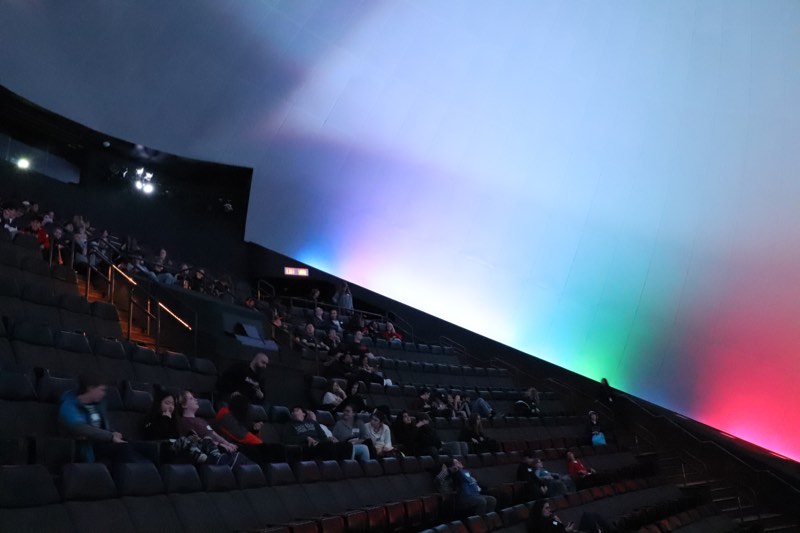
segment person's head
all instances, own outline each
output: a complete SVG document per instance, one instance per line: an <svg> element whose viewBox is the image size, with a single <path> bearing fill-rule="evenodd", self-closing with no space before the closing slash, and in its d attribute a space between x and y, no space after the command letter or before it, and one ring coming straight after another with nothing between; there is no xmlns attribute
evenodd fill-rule
<svg viewBox="0 0 800 533"><path fill-rule="evenodd" d="M167 256L167 252L166 249L162 248L159 251L158 257L163 261L165 260Z"/></svg>
<svg viewBox="0 0 800 533"><path fill-rule="evenodd" d="M588 415L590 420L593 424L596 423L597 423L598 417L597 413L594 411L589 411Z"/></svg>
<svg viewBox="0 0 800 533"><path fill-rule="evenodd" d="M551 505L549 501L550 500L543 499L539 500L536 500L531 510L531 515L537 518L550 518L553 514Z"/></svg>
<svg viewBox="0 0 800 533"><path fill-rule="evenodd" d="M74 224L71 222L67 222L63 227L65 228L63 229L70 233L74 233L75 229Z"/></svg>
<svg viewBox="0 0 800 533"><path fill-rule="evenodd" d="M430 399L430 391L428 388L424 387L419 390L418 394L419 398L420 398L426 401Z"/></svg>
<svg viewBox="0 0 800 533"><path fill-rule="evenodd" d="M199 280L203 280L205 277L205 270L202 268L195 270L195 278Z"/></svg>
<svg viewBox="0 0 800 533"><path fill-rule="evenodd" d="M353 360L352 355L348 352L346 352L342 354L341 358L341 362L347 364L352 364Z"/></svg>
<svg viewBox="0 0 800 533"><path fill-rule="evenodd" d="M250 367L254 372L259 373L266 369L269 363L269 359L268 355L262 352L258 352L251 360Z"/></svg>
<svg viewBox="0 0 800 533"><path fill-rule="evenodd" d="M330 312L330 320L333 321L338 320L338 312L336 309L332 309Z"/></svg>
<svg viewBox="0 0 800 533"><path fill-rule="evenodd" d="M318 288L312 288L311 291L311 298L315 300L319 298L320 294L320 292Z"/></svg>
<svg viewBox="0 0 800 533"><path fill-rule="evenodd" d="M359 382L355 380L351 380L348 384L347 387L347 391L348 395L354 395L358 393L360 387Z"/></svg>
<svg viewBox="0 0 800 533"><path fill-rule="evenodd" d="M372 371L372 367L370 363L369 357L364 356L361 360L362 366L363 369L370 372Z"/></svg>
<svg viewBox="0 0 800 533"><path fill-rule="evenodd" d="M315 331L314 325L310 323L307 323L305 327L305 331L306 335L313 336Z"/></svg>
<svg viewBox="0 0 800 533"><path fill-rule="evenodd" d="M165 390L156 395L155 400L151 408L151 417L164 416L172 418L175 413L177 405L177 401L173 393Z"/></svg>
<svg viewBox="0 0 800 533"><path fill-rule="evenodd" d="M430 414L422 412L424 413L418 413L417 418L417 423L420 424L424 425L429 424L431 423L431 419Z"/></svg>
<svg viewBox="0 0 800 533"><path fill-rule="evenodd" d="M482 420L480 415L476 412L470 414L469 421L469 426L474 429L482 429Z"/></svg>
<svg viewBox="0 0 800 533"><path fill-rule="evenodd" d="M390 333L393 333L395 330L393 325L391 322L387 322L386 325L386 331Z"/></svg>
<svg viewBox="0 0 800 533"><path fill-rule="evenodd" d="M57 227L53 228L53 237L56 239L61 239L63 235L63 231L61 227Z"/></svg>
<svg viewBox="0 0 800 533"><path fill-rule="evenodd" d="M442 460L442 464L452 473L463 469L463 464L457 459L450 457L446 457Z"/></svg>
<svg viewBox="0 0 800 533"><path fill-rule="evenodd" d="M354 333L354 341L356 344L360 344L363 338L363 332L359 330Z"/></svg>
<svg viewBox="0 0 800 533"><path fill-rule="evenodd" d="M529 450L525 451L523 457L526 464L530 466L533 466L535 462L536 458L535 453Z"/></svg>
<svg viewBox="0 0 800 533"><path fill-rule="evenodd" d="M385 415L379 411L375 411L372 415L370 419L370 424L375 431L381 428L385 422Z"/></svg>
<svg viewBox="0 0 800 533"><path fill-rule="evenodd" d="M30 225L32 230L34 231L38 231L41 229L42 225L42 217L40 216L35 216L31 221Z"/></svg>
<svg viewBox="0 0 800 533"><path fill-rule="evenodd" d="M320 307L316 307L314 311L316 317L320 319L323 317L323 309Z"/></svg>
<svg viewBox="0 0 800 533"><path fill-rule="evenodd" d="M566 459L570 462L575 461L575 457L574 452L571 451L567 451L566 455Z"/></svg>
<svg viewBox="0 0 800 533"><path fill-rule="evenodd" d="M192 392L188 390L185 390L180 393L179 397L179 401L181 408L182 412L186 415L194 415L199 408L199 404Z"/></svg>
<svg viewBox="0 0 800 533"><path fill-rule="evenodd" d="M538 469L541 468L543 468L543 463L541 459L539 458L535 458L533 462L533 466Z"/></svg>
<svg viewBox="0 0 800 533"><path fill-rule="evenodd" d="M408 425L412 424L412 418L410 414L407 410L403 410L400 414L399 417L403 425Z"/></svg>
<svg viewBox="0 0 800 533"><path fill-rule="evenodd" d="M328 332L328 335L327 335L330 340L338 340L338 336L336 331L334 328L330 328Z"/></svg>
<svg viewBox="0 0 800 533"><path fill-rule="evenodd" d="M299 405L295 405L297 406L293 406L290 412L291 419L297 421L301 421L305 420L306 415L308 411L303 407Z"/></svg>
<svg viewBox="0 0 800 533"><path fill-rule="evenodd" d="M251 309L255 308L256 304L256 299L251 296L246 298L244 302L245 306Z"/></svg>
<svg viewBox="0 0 800 533"><path fill-rule="evenodd" d="M82 403L89 404L101 402L105 398L107 387L105 381L100 375L94 372L87 372L80 375L78 379L78 394Z"/></svg>
<svg viewBox="0 0 800 533"><path fill-rule="evenodd" d="M344 408L342 412L342 416L343 418L346 422L350 422L354 419L355 413L353 406L351 404L347 404Z"/></svg>

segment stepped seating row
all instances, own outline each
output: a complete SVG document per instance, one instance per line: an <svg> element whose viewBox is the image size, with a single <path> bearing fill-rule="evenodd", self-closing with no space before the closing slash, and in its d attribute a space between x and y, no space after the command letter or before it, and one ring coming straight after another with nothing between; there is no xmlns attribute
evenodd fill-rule
<svg viewBox="0 0 800 533"><path fill-rule="evenodd" d="M514 388L512 376L507 369L487 368L455 364L446 365L427 362L418 362L378 357L376 363L383 373L384 377L398 383L430 383L435 382L440 385L457 385L465 387L502 388Z"/></svg>
<svg viewBox="0 0 800 533"><path fill-rule="evenodd" d="M420 526L438 520L444 498L433 493L432 477L414 457L401 464L392 459L379 462L331 461L297 463L293 469L284 463L267 465L263 470L256 465L243 465L232 469L226 466L203 466L198 470L191 465L162 465L159 471L153 464L124 464L116 466L114 479L103 464L67 464L63 470L60 495L46 469L36 466L0 466L0 531L36 530L51 531L236 531L260 529L279 524L287 524L275 530L300 532L381 530Z"/></svg>
<svg viewBox="0 0 800 533"><path fill-rule="evenodd" d="M69 266L55 264L51 266L44 259L37 239L32 235L19 233L12 239L4 228L0 228L0 271L0 278L4 278L20 280L28 280L45 284L51 287L58 292L74 293L78 292L75 273Z"/></svg>
<svg viewBox="0 0 800 533"><path fill-rule="evenodd" d="M513 406L517 398L522 397L524 391L514 390L505 390L471 389L455 388L449 389L435 385L395 384L387 385L359 382L359 393L367 398L369 405L386 405L396 414L400 410L409 408L418 396L420 387L425 387L440 395L458 394L463 397L466 392L473 396L477 394L491 403L497 413L513 413ZM552 393L542 393L540 404L542 419L535 418L531 421L546 422L550 417L566 417L569 409ZM342 388L346 388L346 380L338 378L327 379L321 376L309 376L309 389L310 399L313 405L319 408L323 406L322 401L331 381L337 381ZM584 417L572 417L576 420L585 421Z"/></svg>
<svg viewBox="0 0 800 533"><path fill-rule="evenodd" d="M207 359L191 357L175 352L158 353L148 348L106 337L92 337L68 331L53 332L49 327L28 322L14 324L10 338L4 337L5 329L0 323L0 368L24 371L35 369L47 370L49 374L60 377L76 377L82 372L93 371L117 382L125 381L149 383L178 388L188 388L202 394L213 392L216 383L217 370L213 362Z"/></svg>
<svg viewBox="0 0 800 533"><path fill-rule="evenodd" d="M585 511L596 512L620 531L629 531L629 526L624 516L641 509L649 509L656 513L658 509L679 507L688 508L695 504L692 500L685 497L677 486L666 484L661 478L639 478L586 489L550 500L551 508L556 512L564 524L571 522L579 525L581 516ZM495 513L483 517L473 516L439 525L424 532L483 533L491 531L521 533L527 532L527 523L534 502L529 502L506 507Z"/></svg>
<svg viewBox="0 0 800 533"><path fill-rule="evenodd" d="M20 286L15 280L0 279L0 313L12 321L28 321L38 324L45 325L54 330L76 331L95 336L103 336L122 339L122 332L117 311L113 304L97 301L90 304L85 298L76 294L64 294L58 295L44 285L33 283Z"/></svg>

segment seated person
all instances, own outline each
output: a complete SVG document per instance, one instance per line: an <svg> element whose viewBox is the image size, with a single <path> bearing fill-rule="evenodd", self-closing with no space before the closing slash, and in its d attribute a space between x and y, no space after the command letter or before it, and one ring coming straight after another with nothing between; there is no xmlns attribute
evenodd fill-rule
<svg viewBox="0 0 800 533"><path fill-rule="evenodd" d="M210 438L219 448L222 455L216 464L227 464L231 466L250 462L240 456L237 445L227 440L214 431L208 421L196 415L199 405L197 400L191 391L185 390L180 393L179 397L180 415L178 419L178 428L180 436L195 436L201 439Z"/></svg>
<svg viewBox="0 0 800 533"><path fill-rule="evenodd" d="M94 372L86 372L78 377L79 386L77 390L71 390L64 393L61 399L58 414L59 421L66 434L76 439L76 455L81 462L93 462L99 458L121 463L134 462L148 462L128 444L121 433L114 431L109 422L106 412L105 398L107 386L102 378Z"/></svg>
<svg viewBox="0 0 800 533"><path fill-rule="evenodd" d="M333 411L346 399L346 393L340 385L338 381L331 381L329 385L329 390L324 395L322 399L322 407L327 410Z"/></svg>
<svg viewBox="0 0 800 533"><path fill-rule="evenodd" d="M363 338L364 334L360 331L356 331L354 334L353 341L344 344L343 349L348 352L352 354L361 356L370 352L369 347L363 343Z"/></svg>
<svg viewBox="0 0 800 533"><path fill-rule="evenodd" d="M302 447L304 459L315 459L324 460L335 459L335 451L332 440L326 436L319 423L314 420L307 419L307 412L304 407L297 405L290 410L290 421L286 423L280 441L285 445L296 445Z"/></svg>
<svg viewBox="0 0 800 533"><path fill-rule="evenodd" d="M382 413L377 411L371 415L369 424L366 425L366 434L373 444L377 457L391 456L394 455L394 449L391 438L391 431L385 422L387 417Z"/></svg>
<svg viewBox="0 0 800 533"><path fill-rule="evenodd" d="M320 351L327 351L328 347L316 339L315 332L315 327L312 323L308 323L302 332L297 332L294 338L295 343L299 348Z"/></svg>
<svg viewBox="0 0 800 533"><path fill-rule="evenodd" d="M418 391L418 396L412 403L410 409L415 412L418 417L420 413L430 413L433 409L433 407L430 399L431 395L431 391L426 387L421 387Z"/></svg>
<svg viewBox="0 0 800 533"><path fill-rule="evenodd" d="M363 356L361 365L356 373L356 379L357 379L366 383L376 383L382 385L384 384L384 379L381 373L375 370L371 365L370 358Z"/></svg>
<svg viewBox="0 0 800 533"><path fill-rule="evenodd" d="M391 322L387 322L385 331L381 334L383 338L390 342L401 342L403 338L402 334L398 331L395 328Z"/></svg>
<svg viewBox="0 0 800 533"><path fill-rule="evenodd" d="M430 414L436 417L453 418L456 414L447 403L444 396L440 394L433 394L430 398L431 407L432 407Z"/></svg>
<svg viewBox="0 0 800 533"><path fill-rule="evenodd" d="M285 459L282 445L275 443L265 443L260 436L260 432L263 426L263 421L253 421L250 416L250 401L243 395L237 392L230 396L228 403L218 410L214 423L220 435L230 442L237 444L240 451L250 459L258 463L278 462Z"/></svg>
<svg viewBox="0 0 800 533"><path fill-rule="evenodd" d="M446 486L449 482L456 493L456 511L458 516L484 515L495 510L497 502L493 496L481 494L482 490L476 479L466 470L458 459L448 457L443 460L440 472L436 476L437 481L440 486Z"/></svg>
<svg viewBox="0 0 800 533"><path fill-rule="evenodd" d="M217 388L224 398L228 398L235 393L243 394L251 403L261 403L265 397L261 387L261 383L263 379L264 373L269 363L269 358L266 353L258 352L249 362L243 361L238 361L232 364L220 377L217 384Z"/></svg>
<svg viewBox="0 0 800 533"><path fill-rule="evenodd" d="M338 312L335 308L330 311L330 315L326 325L326 329L333 329L337 335L342 335L344 330L340 320L339 321Z"/></svg>
<svg viewBox="0 0 800 533"><path fill-rule="evenodd" d="M470 453L478 454L487 452L491 453L495 453L499 451L499 446L497 441L488 437L483 433L481 416L474 412L470 417L466 426L462 431L459 438L460 440L468 443L469 447Z"/></svg>
<svg viewBox="0 0 800 533"><path fill-rule="evenodd" d="M468 455L468 445L466 442L456 441L443 442L432 424L431 417L426 413L420 413L417 418L416 429L416 443L415 450L417 455L430 455L437 458L440 453L449 455L464 456Z"/></svg>
<svg viewBox="0 0 800 533"><path fill-rule="evenodd" d="M346 352L339 352L328 359L323 365L325 367L324 372L325 376L329 378L334 378L349 379L355 370L351 354Z"/></svg>
<svg viewBox="0 0 800 533"><path fill-rule="evenodd" d="M328 326L328 321L324 317L324 310L320 307L316 307L314 310L314 315L311 322L316 329L324 330Z"/></svg>
<svg viewBox="0 0 800 533"><path fill-rule="evenodd" d="M517 481L521 481L526 483L525 490L525 496L527 500L535 500L547 496L548 492L548 487L547 483L539 478L535 473L536 469L535 465L536 457L533 451L524 451L523 461L519 464L516 475Z"/></svg>
<svg viewBox="0 0 800 533"><path fill-rule="evenodd" d="M334 328L329 328L327 335L321 342L327 347L330 354L335 354L339 352L342 344L341 340L339 336Z"/></svg>
<svg viewBox="0 0 800 533"><path fill-rule="evenodd" d="M455 415L457 417L464 419L469 419L471 412L469 406L469 402L464 401L461 395L457 393L452 395L448 394L447 401L448 405Z"/></svg>
<svg viewBox="0 0 800 533"><path fill-rule="evenodd" d="M363 387L364 387L363 383L354 378L350 378L347 383L346 388L347 396L337 409L337 411L343 410L344 406L348 404L352 406L355 412L369 412L370 408L365 397L362 395Z"/></svg>
<svg viewBox="0 0 800 533"><path fill-rule="evenodd" d="M216 444L208 437L202 439L194 435L181 437L178 428L178 418L175 412L177 403L176 397L169 392L163 391L156 399L144 421L143 428L143 434L146 440L161 440L170 442L169 449L175 459L185 459L197 464L205 463L210 456L215 463L219 460L221 454Z"/></svg>
<svg viewBox="0 0 800 533"><path fill-rule="evenodd" d="M557 473L552 473L545 469L540 458L534 459L534 472L537 477L547 484L549 497L556 497L575 490L574 485L568 476L563 476Z"/></svg>
<svg viewBox="0 0 800 533"><path fill-rule="evenodd" d="M528 532L537 533L558 533L583 532L600 533L613 531L611 525L600 515L596 513L587 511L582 513L580 521L577 527L574 523L570 522L565 525L558 516L553 513L552 505L548 499L542 499L535 502L530 511L530 516L527 525Z"/></svg>
<svg viewBox="0 0 800 533"><path fill-rule="evenodd" d="M391 434L393 443L396 449L406 455L416 455L417 439L417 427L410 414L407 410L403 410L396 418L391 427Z"/></svg>
<svg viewBox="0 0 800 533"><path fill-rule="evenodd" d="M600 422L597 412L593 411L589 411L588 416L589 416L589 420L587 424L587 431L589 443L594 446L603 446L607 445L606 431L604 426Z"/></svg>
<svg viewBox="0 0 800 533"><path fill-rule="evenodd" d="M526 391L523 397L514 403L513 408L513 413L517 416L528 417L539 416L540 414L539 406L540 396L538 391L534 387L530 387Z"/></svg>
<svg viewBox="0 0 800 533"><path fill-rule="evenodd" d="M346 405L342 411L342 416L333 427L332 435L338 442L348 442L353 445L352 458L360 461L367 460L372 456L377 457L375 450L370 450L372 444L365 426L361 421L356 418L354 408L350 405Z"/></svg>
<svg viewBox="0 0 800 533"><path fill-rule="evenodd" d="M570 477L578 488L585 488L602 482L595 469L587 466L576 457L573 451L568 451L566 455L567 467L567 472Z"/></svg>
<svg viewBox="0 0 800 533"><path fill-rule="evenodd" d="M470 402L470 409L472 413L476 413L485 418L491 419L495 417L496 413L486 399L478 395L475 399Z"/></svg>

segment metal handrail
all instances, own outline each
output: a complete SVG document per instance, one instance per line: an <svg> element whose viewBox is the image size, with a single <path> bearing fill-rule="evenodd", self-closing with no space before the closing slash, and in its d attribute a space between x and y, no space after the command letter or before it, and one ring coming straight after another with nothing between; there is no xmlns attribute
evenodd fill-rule
<svg viewBox="0 0 800 533"><path fill-rule="evenodd" d="M109 284L109 288L106 296L109 302L113 304L114 300L116 280L119 278L113 274L118 273L128 284L130 288L128 295L128 324L127 339L131 340L133 307L134 305L147 315L147 334L150 335L150 326L151 320L156 322L156 333L155 338L156 350L160 349L161 321L161 313L162 309L184 327L193 333L193 340L194 354L196 357L198 350L198 316L196 310L190 310L194 315L193 325L189 324L164 304L148 290L141 286L131 277L124 272L109 259L97 250L89 250L86 287L86 298L88 299L91 282L91 275L93 271ZM91 261L92 256L99 257L109 265L107 275L100 271ZM146 307L134 300L134 294L138 290L147 300ZM109 241L109 245L117 254L122 251ZM151 307L154 302L157 312L152 312Z"/></svg>
<svg viewBox="0 0 800 533"><path fill-rule="evenodd" d="M266 297L274 297L277 293L277 292L274 286L263 279L258 279L256 286L256 296L258 301L262 300ZM270 289L268 293L266 293L266 289Z"/></svg>

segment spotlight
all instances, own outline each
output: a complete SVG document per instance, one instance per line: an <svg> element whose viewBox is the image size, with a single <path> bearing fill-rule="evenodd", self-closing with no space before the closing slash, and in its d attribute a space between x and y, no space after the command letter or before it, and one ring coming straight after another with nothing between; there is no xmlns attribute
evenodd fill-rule
<svg viewBox="0 0 800 533"><path fill-rule="evenodd" d="M143 185L143 189L142 189L145 194L151 194L154 190L154 186L150 183L148 182Z"/></svg>
<svg viewBox="0 0 800 533"><path fill-rule="evenodd" d="M135 182L135 186L137 190L142 190L143 188L143 183L141 180L137 179Z"/></svg>
<svg viewBox="0 0 800 533"><path fill-rule="evenodd" d="M142 176L144 173L145 169L143 168L137 168L136 171L136 175L138 176Z"/></svg>
<svg viewBox="0 0 800 533"><path fill-rule="evenodd" d="M19 169L21 169L26 170L30 168L30 161L26 158L19 158L17 161L17 165Z"/></svg>

